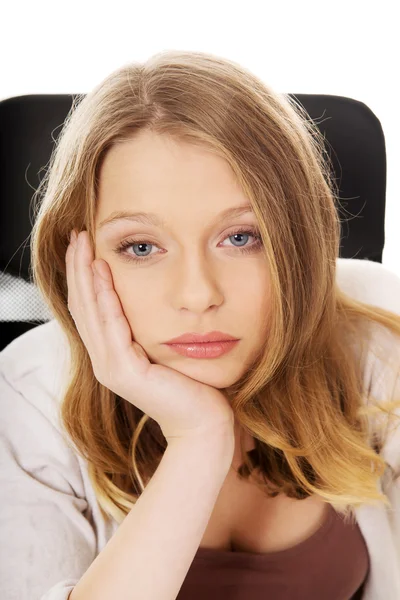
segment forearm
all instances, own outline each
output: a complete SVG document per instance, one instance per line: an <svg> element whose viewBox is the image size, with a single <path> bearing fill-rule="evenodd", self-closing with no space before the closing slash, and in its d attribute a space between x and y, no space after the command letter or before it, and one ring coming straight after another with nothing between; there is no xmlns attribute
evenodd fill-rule
<svg viewBox="0 0 400 600"><path fill-rule="evenodd" d="M93 562L71 593L69 600L154 600L175 600L199 546L219 493L230 467L234 451L234 436L229 431L216 435L211 435L195 439L178 439L170 442L156 471L142 494L114 535Z"/></svg>

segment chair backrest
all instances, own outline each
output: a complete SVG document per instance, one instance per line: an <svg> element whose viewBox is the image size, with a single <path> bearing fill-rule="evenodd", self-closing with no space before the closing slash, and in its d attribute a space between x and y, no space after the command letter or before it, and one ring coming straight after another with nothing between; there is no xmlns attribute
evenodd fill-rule
<svg viewBox="0 0 400 600"><path fill-rule="evenodd" d="M64 95L29 95L7 98L0 103L0 350L21 334L38 325L54 318L32 281L30 266L31 257L29 241L33 223L31 212L33 194L42 178L41 173L47 166L57 137L72 106L74 94ZM347 97L313 94L287 94L301 104L324 135L326 149L331 159L339 191L338 211L342 225L340 257L364 259L381 263L384 244L384 231L386 180L386 156L384 135L379 119L364 103Z"/></svg>

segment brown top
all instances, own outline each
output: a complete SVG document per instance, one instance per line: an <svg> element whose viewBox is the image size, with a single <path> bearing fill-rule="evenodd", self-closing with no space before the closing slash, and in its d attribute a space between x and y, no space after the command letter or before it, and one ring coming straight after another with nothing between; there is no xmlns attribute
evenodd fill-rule
<svg viewBox="0 0 400 600"><path fill-rule="evenodd" d="M369 557L367 547L357 523L346 523L330 504L326 519L315 533L304 541L286 550L262 554L203 548L199 548L196 554L178 595L176 600L266 600L272 598L276 600L322 600L362 600L363 586L369 570Z"/></svg>

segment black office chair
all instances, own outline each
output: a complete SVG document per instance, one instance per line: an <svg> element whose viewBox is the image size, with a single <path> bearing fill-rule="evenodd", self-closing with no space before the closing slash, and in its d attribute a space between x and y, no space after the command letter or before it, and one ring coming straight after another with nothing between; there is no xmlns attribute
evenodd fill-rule
<svg viewBox="0 0 400 600"><path fill-rule="evenodd" d="M32 280L30 272L30 236L33 224L31 216L32 197L47 167L54 144L62 128L75 96L71 95L28 95L10 98L0 101L0 350L24 332L55 317L49 311ZM288 94L302 105L324 135L327 152L331 158L340 198L337 206L342 226L340 257L364 259L381 263L384 243L385 196L386 192L386 162L385 139L379 119L364 103L346 97L312 94Z"/></svg>

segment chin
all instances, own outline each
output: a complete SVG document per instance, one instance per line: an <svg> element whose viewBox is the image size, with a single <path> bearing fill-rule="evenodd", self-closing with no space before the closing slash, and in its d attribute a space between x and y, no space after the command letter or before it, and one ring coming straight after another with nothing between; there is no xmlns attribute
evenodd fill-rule
<svg viewBox="0 0 400 600"><path fill-rule="evenodd" d="M216 363L212 364L211 361L202 360L202 364L190 365L191 364L175 366L166 363L166 365L200 382L217 389L223 389L232 386L239 378L241 374L238 370L233 368L229 370L226 365L217 365Z"/></svg>

